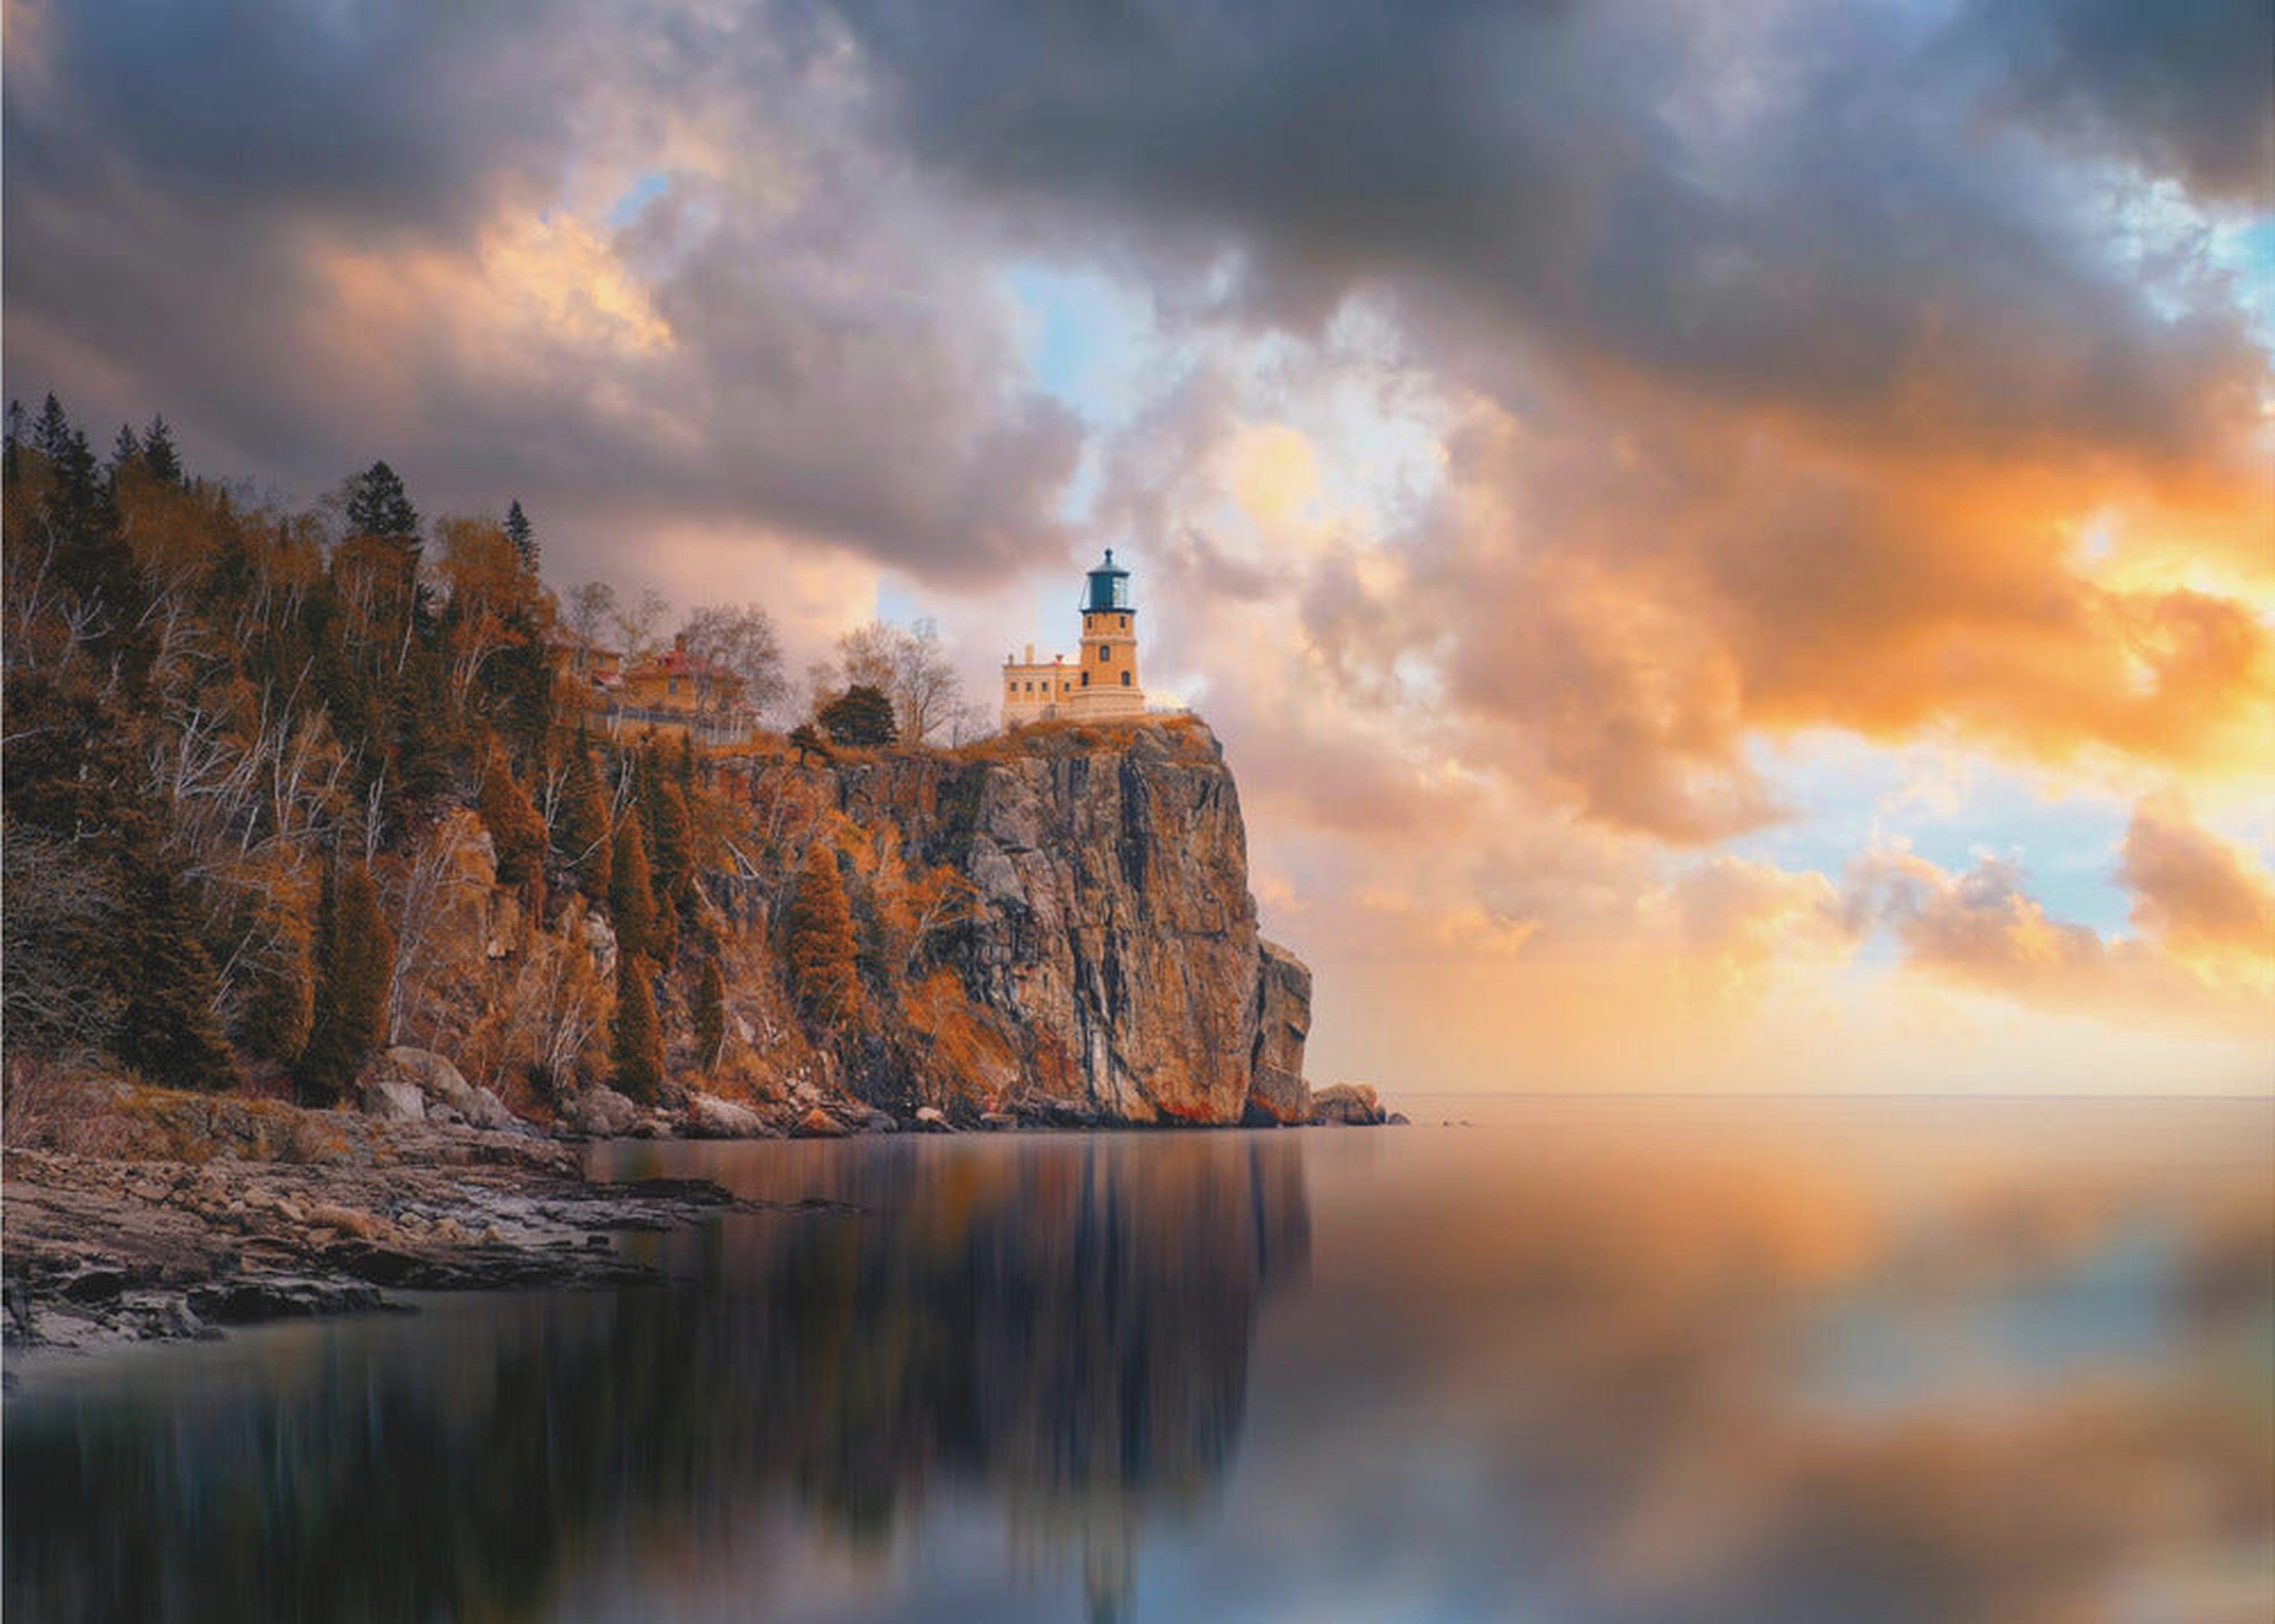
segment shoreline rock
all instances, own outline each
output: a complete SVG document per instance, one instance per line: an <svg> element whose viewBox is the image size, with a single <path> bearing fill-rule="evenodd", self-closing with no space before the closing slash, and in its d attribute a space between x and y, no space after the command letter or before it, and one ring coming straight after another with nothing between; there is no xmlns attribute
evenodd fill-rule
<svg viewBox="0 0 2275 1624"><path fill-rule="evenodd" d="M0 1278L0 1342L11 1351L39 1348L87 1351L127 1342L214 1337L225 1326L398 1307L387 1291L612 1285L653 1277L656 1270L616 1250L614 1234L674 1229L735 1211L779 1210L698 1180L589 1182L573 1147L525 1133L445 1128L255 1101L113 1086L90 1088L57 1144L11 1146L0 1164L0 1218L6 1241Z"/></svg>

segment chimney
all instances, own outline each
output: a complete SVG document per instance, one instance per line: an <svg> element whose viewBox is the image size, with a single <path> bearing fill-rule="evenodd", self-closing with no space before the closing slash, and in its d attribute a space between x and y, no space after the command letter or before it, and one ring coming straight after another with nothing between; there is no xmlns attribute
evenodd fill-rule
<svg viewBox="0 0 2275 1624"><path fill-rule="evenodd" d="M1024 646L1024 663L1031 664L1034 663L1034 647L1031 641Z"/></svg>

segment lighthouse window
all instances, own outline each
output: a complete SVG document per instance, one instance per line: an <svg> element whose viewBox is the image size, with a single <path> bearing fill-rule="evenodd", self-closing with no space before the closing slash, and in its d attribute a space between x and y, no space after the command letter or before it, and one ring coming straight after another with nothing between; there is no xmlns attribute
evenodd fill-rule
<svg viewBox="0 0 2275 1624"><path fill-rule="evenodd" d="M1119 630L1127 631L1129 627L1129 616L1125 614L1119 616Z"/></svg>
<svg viewBox="0 0 2275 1624"><path fill-rule="evenodd" d="M1111 653L1110 645L1101 644L1099 647L1099 658L1101 662L1110 661Z"/></svg>
<svg viewBox="0 0 2275 1624"><path fill-rule="evenodd" d="M1089 685L1090 680L1090 672L1085 671L1082 676L1082 682L1085 686Z"/></svg>
<svg viewBox="0 0 2275 1624"><path fill-rule="evenodd" d="M1127 687L1131 685L1132 674L1126 668L1121 674L1121 685Z"/></svg>

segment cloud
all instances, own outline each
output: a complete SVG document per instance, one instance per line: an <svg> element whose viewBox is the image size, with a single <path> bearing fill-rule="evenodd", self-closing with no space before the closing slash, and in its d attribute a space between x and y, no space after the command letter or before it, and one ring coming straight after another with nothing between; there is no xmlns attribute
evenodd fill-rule
<svg viewBox="0 0 2275 1624"><path fill-rule="evenodd" d="M2055 918L2030 892L2023 871L2011 860L1985 855L1966 872L1953 873L1899 846L1868 851L1850 865L1843 890L1850 919L1893 930L1910 967L1941 980L2059 1008L2090 1008L2106 1018L2216 1024L2265 1040L2275 996L2275 880L2254 859L2192 823L2168 803L2150 802L2137 811L2123 846L2121 877L2135 894L2135 937L2105 937L2090 926Z"/></svg>
<svg viewBox="0 0 2275 1624"><path fill-rule="evenodd" d="M189 429L193 452L314 493L377 454L395 461L427 506L494 506L519 491L548 529L552 552L591 571L660 527L800 535L940 583L985 584L1069 550L1056 505L1082 439L1073 415L1029 386L985 236L909 182L902 162L855 139L847 64L823 42L727 18L642 17L608 8L476 8L396 17L248 5L215 11L37 9L30 66L11 53L7 104L8 373L19 387L54 387L97 419L163 410Z"/></svg>
<svg viewBox="0 0 2275 1624"><path fill-rule="evenodd" d="M2275 968L2275 877L2255 854L2196 825L2179 797L2167 795L2145 801L2137 807L2121 848L2121 877L2135 896L2133 923L2173 952L2202 961L2258 960L2264 968Z"/></svg>
<svg viewBox="0 0 2275 1624"><path fill-rule="evenodd" d="M1974 0L1959 30L1962 38L1988 49L2008 78L2011 110L2055 135L2172 176L2206 195L2265 206L2275 201L2275 102L2269 96L2268 64L2275 59L2275 12L2255 0L2174 0L2148 7L2113 0Z"/></svg>

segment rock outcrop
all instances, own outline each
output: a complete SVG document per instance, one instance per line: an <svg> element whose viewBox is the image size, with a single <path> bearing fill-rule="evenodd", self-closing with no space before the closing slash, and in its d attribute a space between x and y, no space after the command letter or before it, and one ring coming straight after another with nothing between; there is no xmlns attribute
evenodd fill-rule
<svg viewBox="0 0 2275 1624"><path fill-rule="evenodd" d="M1374 1087L1362 1084L1341 1083L1316 1091L1311 1098L1311 1121L1323 1125L1362 1126L1383 1125L1387 1119Z"/></svg>
<svg viewBox="0 0 2275 1624"><path fill-rule="evenodd" d="M1214 735L1195 720L1024 729L971 752L850 763L829 768L840 811L861 827L890 821L926 862L949 865L972 886L972 908L941 953L998 1040L999 1055L975 1061L964 1092L1024 1116L1125 1122L1238 1123L1248 1110L1261 1069L1272 1120L1300 1120L1302 1045L1309 1026L1310 973L1290 954L1258 940L1238 791Z"/></svg>
<svg viewBox="0 0 2275 1624"><path fill-rule="evenodd" d="M1257 1000L1257 1031L1244 1120L1253 1125L1294 1125L1309 1122L1311 1111L1309 1090L1303 1075L1304 1054L1310 1026L1311 978L1309 968L1287 949L1271 941L1260 941Z"/></svg>

